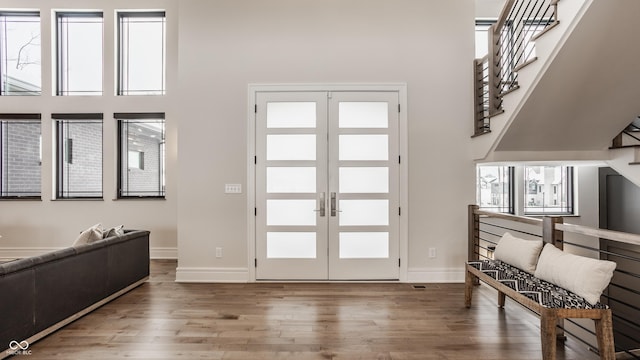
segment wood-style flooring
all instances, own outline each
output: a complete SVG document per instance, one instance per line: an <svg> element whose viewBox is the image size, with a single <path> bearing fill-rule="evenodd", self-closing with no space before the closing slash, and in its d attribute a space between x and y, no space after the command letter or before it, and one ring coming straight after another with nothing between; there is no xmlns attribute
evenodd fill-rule
<svg viewBox="0 0 640 360"><path fill-rule="evenodd" d="M148 282L32 345L30 359L76 359L89 360L112 359L340 359L489 359L494 360L541 359L538 317L508 300L504 310L497 309L497 292L482 286L475 291L472 309L464 308L464 284L426 284L424 289L416 289L410 284L338 283L183 284L174 282L176 261L154 260L151 264L152 274ZM599 358L580 343L569 338L564 347L560 346L557 359L594 360Z"/></svg>

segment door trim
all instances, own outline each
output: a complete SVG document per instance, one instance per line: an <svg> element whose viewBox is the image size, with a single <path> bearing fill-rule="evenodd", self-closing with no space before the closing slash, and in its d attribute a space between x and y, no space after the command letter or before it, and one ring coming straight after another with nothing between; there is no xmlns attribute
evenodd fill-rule
<svg viewBox="0 0 640 360"><path fill-rule="evenodd" d="M255 214L256 202L255 179L256 169L255 161L256 151L255 145L256 139L256 115L255 108L257 92L301 92L310 91L314 92L349 91L359 92L378 91L397 92L400 106L399 119L399 147L400 153L399 176L399 203L402 210L399 227L400 273L399 282L408 282L408 221L409 215L408 198L408 164L409 160L408 149L407 83L383 83L377 84L365 83L361 84L356 83L352 84L248 84L247 111L247 183L246 187L247 205L247 259L248 277L247 281L256 283L256 270L254 263L256 256L255 238L256 234L256 219Z"/></svg>

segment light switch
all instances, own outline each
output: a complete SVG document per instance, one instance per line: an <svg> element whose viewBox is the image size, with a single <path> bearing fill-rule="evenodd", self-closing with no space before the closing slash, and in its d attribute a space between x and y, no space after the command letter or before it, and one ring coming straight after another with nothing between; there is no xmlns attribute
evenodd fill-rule
<svg viewBox="0 0 640 360"><path fill-rule="evenodd" d="M242 193L242 188L241 184L225 184L225 193L230 193L228 194L235 193L237 194Z"/></svg>

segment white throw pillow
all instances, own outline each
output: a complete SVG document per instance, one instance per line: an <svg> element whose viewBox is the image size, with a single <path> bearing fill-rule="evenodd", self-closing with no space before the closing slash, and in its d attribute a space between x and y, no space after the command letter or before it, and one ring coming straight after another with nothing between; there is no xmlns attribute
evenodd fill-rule
<svg viewBox="0 0 640 360"><path fill-rule="evenodd" d="M88 244L94 241L99 240L103 238L103 229L102 224L98 223L80 233L80 234L73 244L73 246L83 245L84 244Z"/></svg>
<svg viewBox="0 0 640 360"><path fill-rule="evenodd" d="M118 226L114 227L104 231L103 237L105 238L113 236L120 236L124 235L123 225Z"/></svg>
<svg viewBox="0 0 640 360"><path fill-rule="evenodd" d="M543 246L542 240L526 240L512 236L509 232L505 232L498 243L494 252L494 259L502 261L532 274L535 272L539 254Z"/></svg>
<svg viewBox="0 0 640 360"><path fill-rule="evenodd" d="M590 258L567 253L557 248L551 244L547 244L543 249L539 259L535 273L536 277L554 284L571 291L576 294L583 297L586 301L593 305L598 303L602 292L608 285L612 277L616 266L615 262Z"/></svg>

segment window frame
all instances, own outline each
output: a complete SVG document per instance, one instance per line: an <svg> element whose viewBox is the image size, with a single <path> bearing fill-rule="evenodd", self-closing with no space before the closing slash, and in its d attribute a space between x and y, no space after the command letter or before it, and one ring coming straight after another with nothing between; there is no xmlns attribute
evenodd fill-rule
<svg viewBox="0 0 640 360"><path fill-rule="evenodd" d="M15 195L5 196L3 190L2 192L4 175L3 171L4 167L4 156L0 156L0 200L41 200L42 196L42 155L41 151L42 147L42 133L41 114L37 113L20 113L18 114L0 114L0 154L4 155L2 150L4 147L3 143L2 124L4 122L31 122L40 124L40 134L39 138L40 144L40 187L38 195L24 195L26 196Z"/></svg>
<svg viewBox="0 0 640 360"><path fill-rule="evenodd" d="M166 11L159 10L157 11L118 11L116 17L116 29L117 33L116 40L116 72L117 76L116 77L116 96L164 96L166 93ZM163 17L163 33L162 76L162 89L158 90L153 90L160 92L157 94L137 94L125 93L123 88L124 80L123 62L124 62L123 56L122 27L123 25L122 18L134 18L136 17L143 18Z"/></svg>
<svg viewBox="0 0 640 360"><path fill-rule="evenodd" d="M32 91L27 91L23 94L7 94L4 88L4 82L1 80L5 73L5 65L2 60L2 55L3 49L0 45L0 96L40 96L42 93L42 64L40 64L40 90L31 92ZM0 17L38 17L40 26L40 39L42 34L42 29L41 16L40 11L0 11ZM40 44L40 58L42 58L42 44ZM0 41L0 42L1 45L4 42Z"/></svg>
<svg viewBox="0 0 640 360"><path fill-rule="evenodd" d="M56 65L56 79L55 96L100 96L104 95L104 13L101 11L55 11L55 43ZM69 90L63 90L65 85L63 74L63 57L61 43L61 38L62 34L61 27L62 25L61 18L98 18L102 19L102 35L101 39L102 44L101 73L101 88L100 93L74 94L72 95L68 94Z"/></svg>
<svg viewBox="0 0 640 360"><path fill-rule="evenodd" d="M103 113L58 113L50 115L54 122L55 134L55 166L56 172L55 177L56 181L55 188L55 200L80 200L84 199L91 200L102 200L104 195L104 134ZM98 119L101 123L101 152L100 150L101 162L100 166L101 170L100 191L100 196L69 196L67 191L64 188L64 173L63 168L68 159L64 156L66 143L65 141L64 124L69 123L87 121L97 121Z"/></svg>
<svg viewBox="0 0 640 360"><path fill-rule="evenodd" d="M166 184L163 178L163 174L166 169L166 163L165 152L162 147L166 142L166 120L164 111L156 113L114 113L114 118L117 124L117 199L166 199ZM158 122L162 121L163 126L162 133L162 138L160 143L159 154L160 159L158 184L159 186L158 195L125 195L123 189L123 160L125 156L128 158L129 149L124 147L124 141L128 143L128 139L123 139L123 126L124 122L129 122L133 123L140 122ZM129 190L126 192L133 192Z"/></svg>
<svg viewBox="0 0 640 360"><path fill-rule="evenodd" d="M523 168L523 191L524 201L522 206L524 215L528 216L563 215L567 216L575 215L575 174L573 166L563 165L525 165ZM543 211L535 212L528 211L529 206L527 204L528 186L527 167L556 167L565 168L561 170L565 172L563 175L566 180L566 184L564 186L567 197L567 206L560 209L566 209L566 211L556 211L557 208L548 208L549 210L544 210L548 207L543 204L542 207Z"/></svg>
<svg viewBox="0 0 640 360"><path fill-rule="evenodd" d="M507 169L507 176L509 183L508 190L508 203L505 208L505 206L500 206L490 207L482 206L482 204L478 204L479 208L486 211L494 211L500 213L511 214L515 214L515 166L497 165L477 165L476 168L476 203L480 198L480 194L478 193L480 190L480 167L502 167Z"/></svg>

